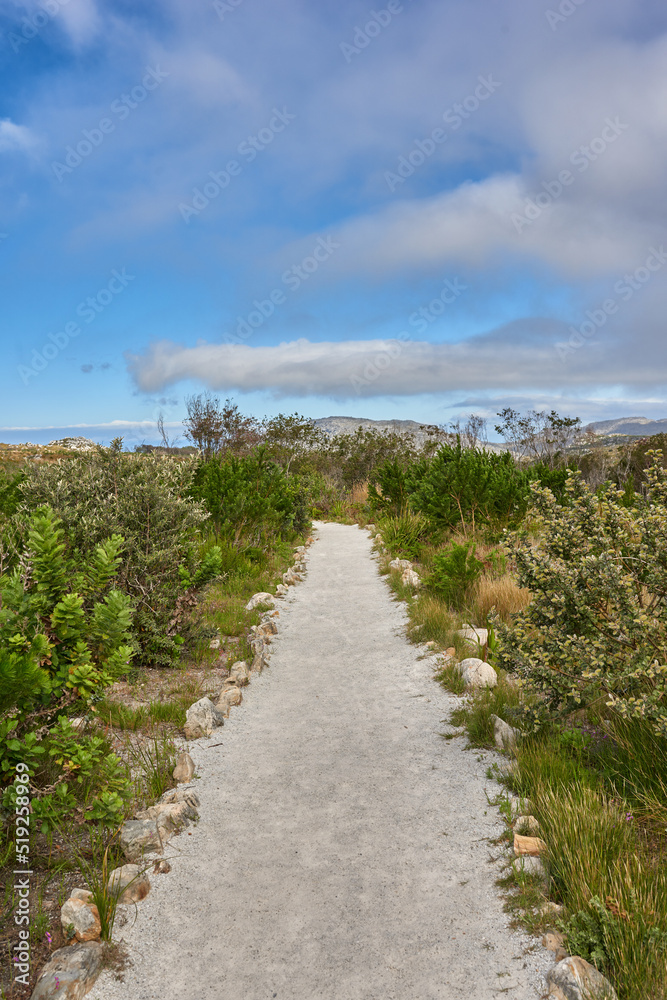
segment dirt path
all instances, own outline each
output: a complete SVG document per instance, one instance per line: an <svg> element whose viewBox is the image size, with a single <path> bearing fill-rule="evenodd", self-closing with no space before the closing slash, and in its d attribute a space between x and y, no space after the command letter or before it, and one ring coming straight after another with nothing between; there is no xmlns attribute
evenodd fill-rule
<svg viewBox="0 0 667 1000"><path fill-rule="evenodd" d="M323 523L311 550L307 578L280 604L280 629L269 668L247 688L243 705L214 736L191 746L200 779L201 819L191 836L185 833L171 842L172 872L152 877L153 887L127 937L133 965L118 984L106 972L89 995L93 1000L315 1000L492 1000L537 1000L549 956L543 949L524 953L535 942L511 931L495 886L488 839L501 831L496 809L487 805L486 760L441 736L454 700L432 681L432 664L403 638L404 612L392 599L372 560L368 536L356 527Z"/></svg>

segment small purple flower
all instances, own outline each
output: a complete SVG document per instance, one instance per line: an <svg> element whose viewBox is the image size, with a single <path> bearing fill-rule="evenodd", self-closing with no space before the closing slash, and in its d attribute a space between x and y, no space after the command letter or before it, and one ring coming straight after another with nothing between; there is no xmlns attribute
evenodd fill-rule
<svg viewBox="0 0 667 1000"><path fill-rule="evenodd" d="M631 812L627 812L629 813L626 813L626 822L631 822L633 819L634 818L632 813Z"/></svg>
<svg viewBox="0 0 667 1000"><path fill-rule="evenodd" d="M49 944L51 944L52 940L52 935L48 932L46 932L45 935L46 939Z"/></svg>

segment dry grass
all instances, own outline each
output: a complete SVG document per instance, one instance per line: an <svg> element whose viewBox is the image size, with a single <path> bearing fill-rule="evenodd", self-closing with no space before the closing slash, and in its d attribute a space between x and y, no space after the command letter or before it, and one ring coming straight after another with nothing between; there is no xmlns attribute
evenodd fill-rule
<svg viewBox="0 0 667 1000"><path fill-rule="evenodd" d="M477 622L485 622L490 611L494 608L502 620L509 623L514 615L527 607L531 599L530 591L526 588L519 587L513 576L508 573L501 577L497 577L488 572L483 574L475 586L472 598L472 604Z"/></svg>
<svg viewBox="0 0 667 1000"><path fill-rule="evenodd" d="M369 486L368 481L354 485L350 493L350 502L354 504L366 504L368 499L368 492Z"/></svg>

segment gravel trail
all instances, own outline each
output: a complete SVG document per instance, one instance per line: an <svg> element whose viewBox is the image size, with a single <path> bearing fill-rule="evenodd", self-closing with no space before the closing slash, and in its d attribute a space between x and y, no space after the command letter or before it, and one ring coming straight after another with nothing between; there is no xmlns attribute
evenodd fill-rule
<svg viewBox="0 0 667 1000"><path fill-rule="evenodd" d="M449 713L458 700L433 683L433 662L404 638L405 613L379 576L367 534L353 525L317 524L306 579L279 602L280 616L270 667L244 691L244 704L208 739L189 745L200 777L194 784L201 801L201 822L172 840L166 852L172 863L171 873L151 876L152 892L138 907L136 923L123 929L132 962L121 984L105 971L88 996L93 1000L429 1000L538 1000L551 956L532 939L510 930L494 881L499 869L489 859L499 851L488 843L503 827L486 797L498 790L484 775L492 755L463 750L464 739L443 740Z"/></svg>

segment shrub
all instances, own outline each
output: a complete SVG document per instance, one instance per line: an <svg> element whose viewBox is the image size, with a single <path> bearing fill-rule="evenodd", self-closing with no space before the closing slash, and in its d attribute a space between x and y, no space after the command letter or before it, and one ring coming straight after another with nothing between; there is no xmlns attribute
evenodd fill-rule
<svg viewBox="0 0 667 1000"><path fill-rule="evenodd" d="M250 456L234 456L216 457L199 465L195 473L191 489L191 496L204 504L212 517L217 529L223 537L238 543L242 537L248 544L258 544L270 537L304 529L308 520L307 493L297 477L288 477L278 465L268 459L265 449L260 447Z"/></svg>
<svg viewBox="0 0 667 1000"><path fill-rule="evenodd" d="M461 609L465 604L471 593L473 586L478 580L485 565L475 557L476 545L472 540L462 544L452 543L449 549L433 557L433 569L426 582L428 587L440 595L454 608Z"/></svg>
<svg viewBox="0 0 667 1000"><path fill-rule="evenodd" d="M145 663L170 664L179 655L180 643L175 633L175 607L182 588L179 566L192 560L193 543L199 528L208 516L204 508L187 495L198 459L173 460L155 454L143 455L123 453L119 439L109 449L101 449L34 469L21 487L25 509L31 510L42 504L48 504L60 520L70 543L84 558L89 556L100 542L116 533L124 538L122 559L118 567L117 586L132 598L136 608L134 620L139 660ZM188 565L189 572L195 572L195 566Z"/></svg>
<svg viewBox="0 0 667 1000"><path fill-rule="evenodd" d="M579 473L570 473L566 490L566 506L559 506L550 490L533 487L534 510L541 520L543 533L536 543L518 533L512 542L520 584L532 591L532 602L510 627L498 622L500 662L530 680L543 693L546 707L559 714L602 703L624 716L649 720L660 734L667 735L667 547L667 475L658 461L647 472L647 488L632 510L624 507L622 491L608 488L600 497L584 484Z"/></svg>
<svg viewBox="0 0 667 1000"><path fill-rule="evenodd" d="M422 549L423 542L428 530L428 523L425 518L407 511L399 515L382 519L377 523L382 535L383 542L392 555L405 555L412 559L417 559Z"/></svg>
<svg viewBox="0 0 667 1000"><path fill-rule="evenodd" d="M126 669L133 653L131 634L131 601L126 595L110 586L118 571L123 540L119 535L97 545L88 562L78 552L67 551L62 526L49 509L40 509L31 518L24 567L0 579L0 645L4 678L15 692L11 696L3 689L6 700L20 706L40 698L59 696L65 690L72 690L85 701L90 701L105 686ZM35 685L31 698L29 684Z"/></svg>

